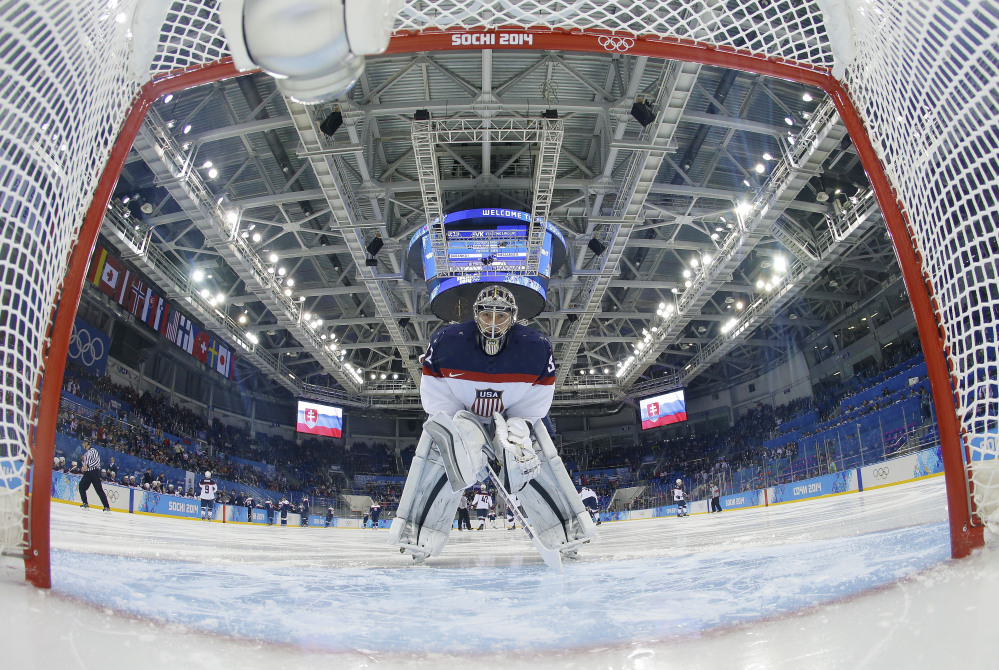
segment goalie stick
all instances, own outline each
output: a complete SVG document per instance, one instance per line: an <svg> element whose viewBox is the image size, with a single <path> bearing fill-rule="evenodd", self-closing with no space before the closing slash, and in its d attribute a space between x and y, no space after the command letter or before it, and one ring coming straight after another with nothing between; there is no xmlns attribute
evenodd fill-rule
<svg viewBox="0 0 999 670"><path fill-rule="evenodd" d="M511 503L511 494L503 486L502 481L487 459L486 468L498 491L505 501L509 509L511 509L516 520L520 522L522 527L541 556L545 564L554 569L562 572L562 563L560 551L548 548L539 540L518 508Z"/></svg>

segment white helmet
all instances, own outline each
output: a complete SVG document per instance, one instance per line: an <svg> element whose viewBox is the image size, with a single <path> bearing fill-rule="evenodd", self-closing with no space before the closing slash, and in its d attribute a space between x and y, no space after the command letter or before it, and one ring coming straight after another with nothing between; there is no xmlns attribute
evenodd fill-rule
<svg viewBox="0 0 999 670"><path fill-rule="evenodd" d="M678 478L676 481L677 486L682 484L682 480Z"/></svg>
<svg viewBox="0 0 999 670"><path fill-rule="evenodd" d="M206 471L205 473L205 477L207 478L211 478L211 471Z"/></svg>
<svg viewBox="0 0 999 670"><path fill-rule="evenodd" d="M491 356L497 354L503 346L506 336L516 320L518 311L515 297L509 289L498 284L493 284L480 291L473 304L473 314L476 325L483 341L482 345L485 353Z"/></svg>

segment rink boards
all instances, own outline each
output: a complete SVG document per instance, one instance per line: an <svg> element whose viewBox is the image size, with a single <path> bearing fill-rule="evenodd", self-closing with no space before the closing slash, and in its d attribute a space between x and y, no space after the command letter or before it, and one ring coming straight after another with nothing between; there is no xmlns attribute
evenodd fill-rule
<svg viewBox="0 0 999 670"><path fill-rule="evenodd" d="M893 485L943 474L943 463L940 448L936 447L901 457L857 468L772 487L722 496L720 502L723 510L746 509L851 493ZM200 519L200 500L105 483L104 487L111 508L116 511L148 515ZM267 525L269 521L267 509L253 508L252 513L244 506L215 504L214 521L226 523L249 523ZM58 472L52 474L52 500L80 504L78 489L81 476ZM669 505L655 508L601 513L602 521L618 521L677 516L677 505ZM688 502L688 514L708 513L710 505L708 499ZM361 528L361 519L332 518L330 527ZM301 514L288 512L286 526L301 527ZM313 514L309 516L309 527L325 527L325 517ZM92 506L100 506L96 494L92 489L88 493L88 499ZM272 517L274 525L282 525L280 513L275 510ZM380 520L379 527L389 527L389 518Z"/></svg>
<svg viewBox="0 0 999 670"><path fill-rule="evenodd" d="M723 510L753 508L858 492L941 475L944 471L940 446L904 456L852 469L789 483L720 497L720 503ZM609 512L601 512L602 521L620 521L661 517L676 516L678 508L675 504L650 509ZM688 514L709 513L710 500L696 500L688 503Z"/></svg>

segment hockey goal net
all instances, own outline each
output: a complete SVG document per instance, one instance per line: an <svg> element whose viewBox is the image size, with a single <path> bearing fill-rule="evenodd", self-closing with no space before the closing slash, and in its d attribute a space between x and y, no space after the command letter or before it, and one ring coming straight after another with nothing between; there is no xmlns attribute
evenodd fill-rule
<svg viewBox="0 0 999 670"><path fill-rule="evenodd" d="M976 0L765 0L614 3L597 0L407 0L400 11L390 50L396 53L482 47L481 34L519 30L517 43L490 42L490 48L586 51L684 60L768 74L821 87L832 97L871 178L893 238L913 306L930 374L945 460L953 553L960 557L982 542L982 526L996 514L999 480L996 464L999 408L996 351L999 293L995 267L999 244L997 152L999 10L995 3ZM3 413L0 424L0 546L6 556L24 556L28 581L47 587L49 493L58 404L67 350L86 268L115 181L148 106L163 94L237 74L229 63L216 0L15 0L0 4L0 239L4 309L0 311L0 350L3 356Z"/></svg>

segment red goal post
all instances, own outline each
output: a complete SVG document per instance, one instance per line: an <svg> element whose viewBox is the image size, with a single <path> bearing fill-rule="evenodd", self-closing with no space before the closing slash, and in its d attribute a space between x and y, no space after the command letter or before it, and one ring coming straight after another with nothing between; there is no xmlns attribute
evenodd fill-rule
<svg viewBox="0 0 999 670"><path fill-rule="evenodd" d="M983 543L983 526L999 500L999 476L993 475L996 452L996 311L997 196L995 108L999 35L996 5L986 2L824 0L813 3L773 0L724 4L643 2L627 8L596 0L410 0L403 5L388 53L490 48L594 52L682 60L758 73L812 85L827 91L849 132L879 199L900 263L927 362L945 462L953 555L960 558ZM4 356L3 432L0 444L0 550L25 559L27 580L40 587L50 586L48 521L52 458L63 371L87 266L115 182L149 105L168 93L238 75L230 63L213 2L179 0L151 9L132 0L44 0L0 7L0 188L2 265L6 312L0 319L0 349Z"/></svg>

